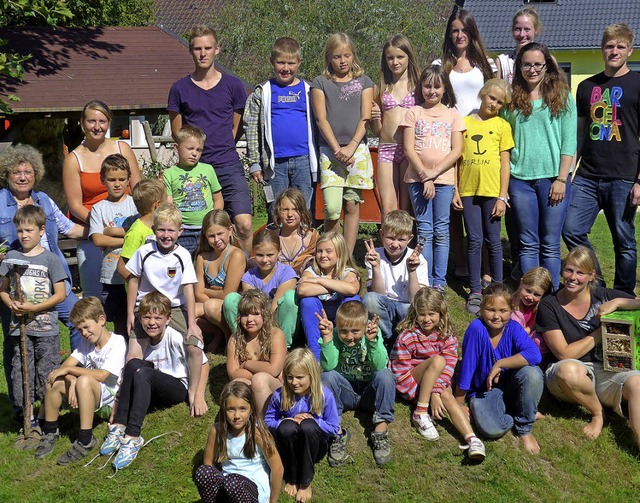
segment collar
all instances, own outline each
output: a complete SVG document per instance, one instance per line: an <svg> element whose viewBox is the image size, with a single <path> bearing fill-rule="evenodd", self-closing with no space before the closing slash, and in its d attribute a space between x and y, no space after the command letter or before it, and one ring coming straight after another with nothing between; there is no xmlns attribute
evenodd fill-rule
<svg viewBox="0 0 640 503"><path fill-rule="evenodd" d="M400 258L398 258L395 262L391 260L386 250L386 249L383 248L385 256L392 266L393 266L397 265L404 260L408 251L408 247L406 247Z"/></svg>

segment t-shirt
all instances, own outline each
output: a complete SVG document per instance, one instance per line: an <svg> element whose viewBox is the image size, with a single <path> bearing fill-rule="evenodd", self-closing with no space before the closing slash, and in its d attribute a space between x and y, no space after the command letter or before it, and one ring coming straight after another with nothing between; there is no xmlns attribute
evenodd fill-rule
<svg viewBox="0 0 640 503"><path fill-rule="evenodd" d="M383 247L379 247L374 250L380 255L380 272L384 281L385 287L385 296L389 299L404 303L410 303L412 299L409 296L409 273L406 263L407 258L415 251L409 247L406 248L404 254L393 264L389 259ZM428 271L428 263L422 254L420 254L420 263L416 271L418 281L421 286L429 286ZM372 268L368 261L365 261L367 273L367 286L370 287L372 279Z"/></svg>
<svg viewBox="0 0 640 503"><path fill-rule="evenodd" d="M204 217L208 212L214 208L213 194L222 190L212 165L198 162L193 168L183 168L175 165L164 171L164 182L169 196L173 198L174 203L182 213L184 227L201 228Z"/></svg>
<svg viewBox="0 0 640 503"><path fill-rule="evenodd" d="M170 299L172 307L177 307L185 304L183 285L197 283L196 275L190 254L184 247L177 245L171 252L163 253L158 250L157 242L153 241L142 246L136 251L126 265L127 270L139 278L138 293L136 301L136 307L144 296L153 291L158 291Z"/></svg>
<svg viewBox="0 0 640 503"><path fill-rule="evenodd" d="M155 236L153 230L145 225L140 219L137 219L131 226L124 236L124 243L120 255L124 259L129 259L133 256L134 252L144 244L151 240L155 240Z"/></svg>
<svg viewBox="0 0 640 503"><path fill-rule="evenodd" d="M467 129L463 135L463 148L462 161L459 173L459 190L460 196L471 196L498 197L500 192L500 174L501 170L500 153L512 149L514 145L511 127L502 117L494 117L487 120L479 120L470 115L463 118Z"/></svg>
<svg viewBox="0 0 640 503"><path fill-rule="evenodd" d="M600 327L600 320L596 315L599 308L603 303L616 298L634 298L633 296L621 291L597 287L591 290L591 303L587 314L581 319L576 319L563 308L557 298L558 291L543 298L539 304L536 320L537 324L537 331L544 335L544 331L561 330L568 344L581 340ZM584 362L590 362L596 359L601 361L601 346L597 345L593 349L578 359ZM557 361L554 355L552 361Z"/></svg>
<svg viewBox="0 0 640 503"><path fill-rule="evenodd" d="M373 88L373 83L370 78L364 75L347 82L336 82L321 75L314 79L311 88L321 90L325 96L327 118L336 139L341 146L347 145L351 140L357 128L361 115L361 94L366 89ZM320 146L327 146L328 142L320 134Z"/></svg>
<svg viewBox="0 0 640 503"><path fill-rule="evenodd" d="M415 134L414 150L421 160L424 167L430 169L450 153L452 146L452 133L464 131L466 127L459 111L442 106L438 106L428 109L418 104L408 110L400 126L414 128ZM435 180L436 184L453 185L455 181L455 174L453 169L449 169ZM420 182L420 178L413 168L409 167L406 171L404 181L409 183Z"/></svg>
<svg viewBox="0 0 640 503"><path fill-rule="evenodd" d="M297 279L298 277L293 268L280 262L276 262L275 271L273 275L267 283L265 284L261 276L260 268L256 266L249 269L242 277L242 282L254 288L262 290L270 299L274 298L276 292L280 285L292 279Z"/></svg>
<svg viewBox="0 0 640 503"><path fill-rule="evenodd" d="M233 136L233 118L234 112L240 113L244 108L247 96L242 82L236 77L222 73L220 81L212 88L207 90L201 88L194 83L189 75L175 82L169 92L167 111L182 114L183 123L197 126L207 134L201 161L213 165L216 169L228 167L238 163L239 158L235 148L235 140Z"/></svg>
<svg viewBox="0 0 640 503"><path fill-rule="evenodd" d="M621 179L631 181L635 179L640 168L640 142L638 138L640 131L640 75L631 71L621 77L607 77L604 72L593 76L581 82L577 90L577 116L586 118L586 130L578 175L590 178Z"/></svg>
<svg viewBox="0 0 640 503"><path fill-rule="evenodd" d="M94 344L90 343L84 339L81 339L78 348L72 352L71 357L77 360L81 366L87 369L106 370L111 374L103 383L115 394L119 387L119 380L125 364L127 349L127 345L123 336L112 333L107 344L98 350Z"/></svg>
<svg viewBox="0 0 640 503"><path fill-rule="evenodd" d="M9 260L14 259L25 261L30 263L21 276L20 284L25 300L33 304L38 304L50 298L54 292L54 285L69 279L59 257L50 251L46 250L35 256L28 256L17 250L10 250L0 264L0 277L8 276L10 280L10 295L12 299L16 298L16 285ZM49 310L27 315L26 320L26 334L35 337L53 336L59 334L58 319L58 311L53 308ZM19 320L12 312L10 326L10 335L19 337Z"/></svg>
<svg viewBox="0 0 640 503"><path fill-rule="evenodd" d="M307 97L303 80L293 86L280 86L275 79L270 79L271 93L271 124L272 140L275 159L282 158L309 155L309 144L307 122Z"/></svg>
<svg viewBox="0 0 640 503"><path fill-rule="evenodd" d="M123 201L119 202L111 202L106 199L95 204L92 208L90 215L90 221L89 236L96 234L104 234L104 229L108 227L117 228L124 228L127 222L130 222L133 217L137 216L137 211L132 197L127 195ZM124 281L116 271L117 263L121 253L121 247L101 247L102 261L100 276L100 282L104 284L124 284Z"/></svg>
<svg viewBox="0 0 640 503"><path fill-rule="evenodd" d="M335 370L350 382L370 382L377 371L386 368L389 360L387 351L384 345L382 334L379 327L376 339L371 342L364 334L361 340L353 346L349 347L343 343L338 334L338 329L334 327L332 340L326 343L321 336L318 341L321 349L321 356L320 360L323 371Z"/></svg>
<svg viewBox="0 0 640 503"><path fill-rule="evenodd" d="M189 371L187 359L187 351L185 345L183 336L176 330L167 326L161 341L155 344L150 341L144 352L143 359L153 363L155 369L161 372L169 375L181 381L184 386L188 389L189 383ZM202 365L208 362L206 355L202 351Z"/></svg>

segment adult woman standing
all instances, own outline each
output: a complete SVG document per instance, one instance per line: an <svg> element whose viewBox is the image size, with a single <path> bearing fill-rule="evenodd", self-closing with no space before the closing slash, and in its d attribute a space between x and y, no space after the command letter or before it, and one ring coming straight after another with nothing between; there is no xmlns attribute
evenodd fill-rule
<svg viewBox="0 0 640 503"><path fill-rule="evenodd" d="M568 207L571 186L570 173L577 144L577 116L575 103L564 75L545 46L534 42L522 47L516 59L512 101L503 116L511 125L513 131L515 146L511 153L511 174L509 193L520 245L520 263L523 274L534 267L542 265L550 271L555 288L558 288L561 265L560 254L560 235Z"/></svg>
<svg viewBox="0 0 640 503"><path fill-rule="evenodd" d="M534 42L535 37L539 35L542 31L542 23L535 7L524 7L517 11L512 20L512 36L516 44L515 48L512 52L500 54L496 60L496 64L498 71L498 77L511 84L515 71L515 60L520 50L529 43Z"/></svg>
<svg viewBox="0 0 640 503"><path fill-rule="evenodd" d="M93 205L107 197L107 191L100 178L100 171L103 159L112 154L120 153L128 159L131 170L130 189L140 180L140 173L135 155L129 146L125 142L108 139L106 136L110 126L112 115L107 105L100 101L94 100L87 103L83 109L81 117L81 127L86 137L78 147L66 156L63 166L63 184L72 220L88 228L90 211ZM100 297L103 290L99 280L101 255L100 250L89 240L83 240L78 243L77 255L80 278L83 295Z"/></svg>
<svg viewBox="0 0 640 503"><path fill-rule="evenodd" d="M70 221L61 211L49 196L42 192L33 190L35 185L43 178L44 170L42 155L35 148L25 145L18 145L5 148L0 153L0 213L0 241L5 249L20 249L16 228L13 219L18 208L28 204L34 205L42 208L46 216L45 233L40 241L43 247L59 256L69 278L66 284L66 299L56 307L60 319L70 330L71 348L75 349L79 344L80 336L69 320L70 311L77 301L77 297L71 290L71 275L65 259L58 246L58 232L76 240L86 235L85 228ZM11 401L13 402L11 380L11 364L13 356L13 343L8 335L11 312L4 304L0 302L0 318L4 335L3 354L4 369ZM4 253L1 253L0 260L4 259Z"/></svg>

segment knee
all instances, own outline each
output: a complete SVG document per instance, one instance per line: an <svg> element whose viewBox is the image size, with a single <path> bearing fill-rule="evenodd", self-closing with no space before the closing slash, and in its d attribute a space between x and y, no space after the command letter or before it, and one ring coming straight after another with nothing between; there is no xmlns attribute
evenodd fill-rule
<svg viewBox="0 0 640 503"><path fill-rule="evenodd" d="M288 290L280 299L278 303L279 308L281 307L286 309L290 309L295 308L297 311L296 299L296 295L295 290Z"/></svg>
<svg viewBox="0 0 640 503"><path fill-rule="evenodd" d="M266 392L271 392L270 382L273 378L271 375L265 372L258 372L252 377L251 382L251 387L255 395L256 394Z"/></svg>
<svg viewBox="0 0 640 503"><path fill-rule="evenodd" d="M237 216L235 219L235 223L236 231L238 235L241 240L247 239L248 237L252 236L252 222L251 215L245 215L241 217Z"/></svg>
<svg viewBox="0 0 640 503"><path fill-rule="evenodd" d="M384 368L375 372L372 383L378 388L385 389L395 389L395 378L392 372L388 368Z"/></svg>
<svg viewBox="0 0 640 503"><path fill-rule="evenodd" d="M313 419L305 419L300 422L299 427L300 431L306 436L313 434L317 431L318 427L316 421Z"/></svg>
<svg viewBox="0 0 640 503"><path fill-rule="evenodd" d="M441 373L444 369L446 365L446 361L444 357L440 355L436 355L432 357L431 358L432 361L431 365L432 367Z"/></svg>
<svg viewBox="0 0 640 503"><path fill-rule="evenodd" d="M543 383L544 379L543 374L540 368L536 365L527 365L529 366L522 367L517 373L518 378L520 381L535 384Z"/></svg>
<svg viewBox="0 0 640 503"><path fill-rule="evenodd" d="M316 297L303 297L299 299L301 314L302 318L312 317L317 322L313 313L321 311L322 307L322 302Z"/></svg>
<svg viewBox="0 0 640 503"><path fill-rule="evenodd" d="M336 198L330 197L324 199L325 206L324 211L326 220L339 220L342 209L342 202L341 198Z"/></svg>
<svg viewBox="0 0 640 503"><path fill-rule="evenodd" d="M378 314L381 309L382 305L381 300L381 295L375 292L368 292L363 296L362 301L365 306L370 313L374 313Z"/></svg>
<svg viewBox="0 0 640 503"><path fill-rule="evenodd" d="M637 400L640 399L640 375L633 375L628 378L625 382L623 386L623 396L629 401Z"/></svg>
<svg viewBox="0 0 640 503"><path fill-rule="evenodd" d="M218 299L209 299L204 303L203 308L205 317L211 321L216 322L220 322L222 319L222 309L223 303Z"/></svg>
<svg viewBox="0 0 640 503"><path fill-rule="evenodd" d="M556 377L560 384L563 384L571 388L576 386L583 382L589 378L586 372L586 368L581 365L574 362L565 362L559 366L556 372Z"/></svg>
<svg viewBox="0 0 640 503"><path fill-rule="evenodd" d="M77 378L76 383L76 389L79 393L90 389L93 384L97 382L95 379L87 375L82 375Z"/></svg>
<svg viewBox="0 0 640 503"><path fill-rule="evenodd" d="M337 371L333 370L329 371L321 372L321 378L322 384L331 389L334 395L336 394L335 391L339 385L340 375Z"/></svg>
<svg viewBox="0 0 640 503"><path fill-rule="evenodd" d="M286 440L294 438L297 434L299 425L294 421L286 419L288 420L283 420L280 424L277 429L277 436L282 439Z"/></svg>

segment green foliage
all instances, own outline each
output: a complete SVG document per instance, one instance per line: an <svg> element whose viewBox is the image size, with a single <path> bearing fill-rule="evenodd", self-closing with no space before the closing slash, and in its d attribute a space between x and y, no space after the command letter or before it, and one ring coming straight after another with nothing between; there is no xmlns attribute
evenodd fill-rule
<svg viewBox="0 0 640 503"><path fill-rule="evenodd" d="M74 16L68 26L142 26L154 23L153 6L153 0L105 0L98 2L87 0L66 0L67 3Z"/></svg>
<svg viewBox="0 0 640 503"><path fill-rule="evenodd" d="M326 39L332 32L344 31L354 39L358 55L370 77L377 82L380 69L381 49L385 42L395 34L402 33L410 39L416 52L419 63L422 67L440 55L444 25L452 7L451 0L417 0L410 2L399 0L328 0L320 2L285 0L270 1L264 0L227 0L210 20L218 32L221 44L220 61L230 69L250 82L257 83L271 76L272 70L269 59L271 45L276 38L282 36L293 36L302 45L303 63L300 72L301 78L312 79L323 71L323 50Z"/></svg>

